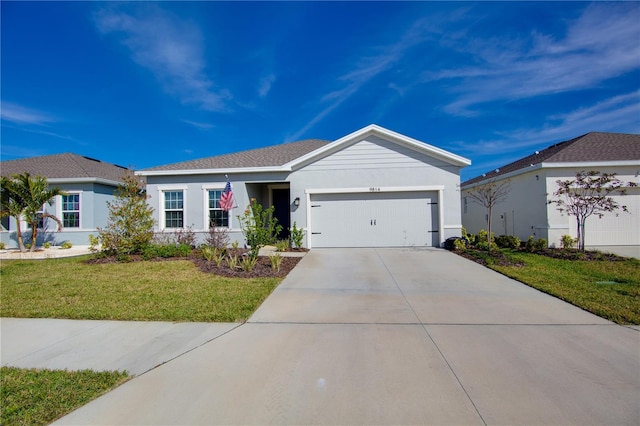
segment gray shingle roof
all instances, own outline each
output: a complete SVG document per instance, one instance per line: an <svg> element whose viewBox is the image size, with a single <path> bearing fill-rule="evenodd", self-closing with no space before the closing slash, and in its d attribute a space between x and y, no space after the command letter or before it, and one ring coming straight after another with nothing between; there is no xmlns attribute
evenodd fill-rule
<svg viewBox="0 0 640 426"><path fill-rule="evenodd" d="M11 160L0 162L0 174L5 177L26 172L33 176L38 175L51 179L99 178L119 182L127 168L104 162L72 153L64 153L55 155L41 156L21 159Z"/></svg>
<svg viewBox="0 0 640 426"><path fill-rule="evenodd" d="M636 134L610 133L600 132L591 132L573 139L555 144L535 153L498 168L499 172L492 171L464 182L463 186L499 176L542 163L589 162L619 161L640 160L640 135Z"/></svg>
<svg viewBox="0 0 640 426"><path fill-rule="evenodd" d="M271 167L281 166L326 145L329 141L314 139L288 143L256 149L193 160L163 165L145 169L142 171L181 170L229 169L238 168Z"/></svg>

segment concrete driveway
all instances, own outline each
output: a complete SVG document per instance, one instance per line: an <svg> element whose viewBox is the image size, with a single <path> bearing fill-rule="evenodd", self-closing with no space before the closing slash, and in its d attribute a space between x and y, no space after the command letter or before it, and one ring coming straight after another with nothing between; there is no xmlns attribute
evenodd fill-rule
<svg viewBox="0 0 640 426"><path fill-rule="evenodd" d="M251 318L249 322L138 377L60 420L59 424L493 424L640 424L640 331L618 326L442 250L348 249L342 250L312 250Z"/></svg>

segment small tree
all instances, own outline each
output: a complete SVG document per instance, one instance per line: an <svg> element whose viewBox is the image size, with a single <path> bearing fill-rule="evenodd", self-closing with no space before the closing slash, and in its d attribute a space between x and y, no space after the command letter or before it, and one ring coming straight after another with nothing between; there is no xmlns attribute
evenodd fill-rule
<svg viewBox="0 0 640 426"><path fill-rule="evenodd" d="M141 252L150 242L153 236L153 228L155 224L153 217L153 209L148 205L146 191L142 182L136 178L133 172L127 172L122 178L122 183L115 192L116 198L114 202L107 202L109 213L108 223L105 229L98 228L102 250L109 254L122 254L127 255Z"/></svg>
<svg viewBox="0 0 640 426"><path fill-rule="evenodd" d="M558 211L576 217L578 248L581 252L585 250L585 223L587 218L594 215L601 219L605 213L614 212L619 209L628 213L627 207L619 205L610 195L616 193L622 195L626 194L625 188L638 186L635 182L624 183L617 178L615 173L601 173L597 171L581 171L576 173L575 179L564 180L557 180L558 188L553 194L558 199L550 200L547 204L555 204Z"/></svg>
<svg viewBox="0 0 640 426"><path fill-rule="evenodd" d="M467 195L474 202L481 205L487 209L487 235L488 251L491 251L491 237L492 209L498 204L506 200L507 197L510 190L510 180L501 181L493 180L486 183L473 187L468 190Z"/></svg>
<svg viewBox="0 0 640 426"><path fill-rule="evenodd" d="M50 204L54 197L63 193L58 187L50 188L45 177L39 176L32 177L28 172L20 174L16 174L9 178L3 177L1 181L2 193L2 216L12 216L16 219L18 244L21 252L26 251L20 226L20 221L22 217L30 226L32 230L30 251L34 251L36 247L39 220L48 218L54 220L58 226L58 231L62 230L62 222L55 216L45 211L41 212L43 205Z"/></svg>
<svg viewBox="0 0 640 426"><path fill-rule="evenodd" d="M276 237L282 230L282 226L277 223L277 218L273 217L274 208L273 206L267 209L263 209L262 205L257 202L255 198L251 198L251 203L244 212L243 216L238 216L240 226L251 249L250 257L257 258L258 254L260 248L266 245L275 243Z"/></svg>

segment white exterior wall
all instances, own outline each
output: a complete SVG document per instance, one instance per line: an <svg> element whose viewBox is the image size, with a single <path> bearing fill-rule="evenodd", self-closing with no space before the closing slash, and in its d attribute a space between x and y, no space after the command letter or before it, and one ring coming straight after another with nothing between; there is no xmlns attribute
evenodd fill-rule
<svg viewBox="0 0 640 426"><path fill-rule="evenodd" d="M524 241L530 236L547 239L550 247L560 247L561 235L577 236L576 217L560 213L555 204L548 204L558 187L556 181L574 179L577 172L593 170L609 173L616 173L618 178L623 181L640 183L638 174L640 166L626 166L606 167L591 165L558 168L552 167L542 167L538 165L523 173L510 177L511 187L507 200L495 207L492 216L492 231L496 236L504 234L517 236ZM602 219L592 216L586 221L586 245L596 246L611 245L640 245L640 188L627 189L627 196L613 196L619 204L627 206L629 213L620 212L606 214ZM485 208L471 201L468 195L469 188L463 188L462 193L462 222L469 233L476 233L481 229L487 229L486 214ZM467 197L465 210L465 197Z"/></svg>
<svg viewBox="0 0 640 426"><path fill-rule="evenodd" d="M547 231L548 225L546 217L546 190L544 174L544 170L539 168L510 178L510 190L505 201L494 206L492 213L492 231L496 236L503 235L517 235L521 240L525 240L530 236L537 238L547 238ZM477 234L481 229L487 230L486 208L472 200L468 195L470 188L466 187L462 191L463 208L462 213L462 222L468 233Z"/></svg>
<svg viewBox="0 0 640 426"><path fill-rule="evenodd" d="M173 176L147 176L147 193L149 205L154 209L154 217L156 221L155 232L174 233L175 229L164 229L164 199L163 192L169 190L182 190L184 195L184 227L190 227L195 232L199 242L203 242L209 233L208 220L208 190L223 190L226 184L225 174L205 174L201 175ZM250 202L250 198L257 198L263 200L263 204L266 209L268 201L262 192L263 184L270 182L286 182L287 173L244 173L242 174L229 174L229 179L231 183L234 197L234 207L229 213L229 231L230 243L236 241L242 246L244 242L244 237L237 217L242 215Z"/></svg>
<svg viewBox="0 0 640 426"><path fill-rule="evenodd" d="M607 213L601 219L594 215L587 219L585 225L585 246L627 245L640 245L640 187L627 189L627 195L613 195L614 200L620 205L627 206L629 213L618 210L617 212ZM558 189L557 180L565 180L574 179L577 172L595 170L605 173L616 173L618 179L624 182L634 182L640 186L639 166L595 167L572 167L547 169L547 183L549 199L553 199L553 193ZM547 212L549 219L549 244L559 247L562 235L568 234L576 239L577 233L576 217L559 212L555 204L547 205Z"/></svg>
<svg viewBox="0 0 640 426"><path fill-rule="evenodd" d="M451 236L459 236L461 227L460 210L459 175L460 167L398 145L377 137L369 137L312 163L292 173L289 179L291 184L291 199L299 197L301 201L300 205L292 214L291 221L308 231L309 204L310 194L318 191L339 190L348 188L356 192L366 192L370 190L391 191L420 187L442 187L442 196L439 208L443 231L440 236L440 244Z"/></svg>

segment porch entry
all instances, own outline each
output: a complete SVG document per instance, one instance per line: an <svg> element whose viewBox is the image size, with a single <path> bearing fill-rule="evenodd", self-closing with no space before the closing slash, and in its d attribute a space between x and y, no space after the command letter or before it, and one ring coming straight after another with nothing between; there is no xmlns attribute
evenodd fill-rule
<svg viewBox="0 0 640 426"><path fill-rule="evenodd" d="M282 226L282 229L278 236L278 239L289 239L289 229L291 226L290 213L291 215L290 188L275 188L271 188L271 203L274 207L274 217L278 220L278 224Z"/></svg>

